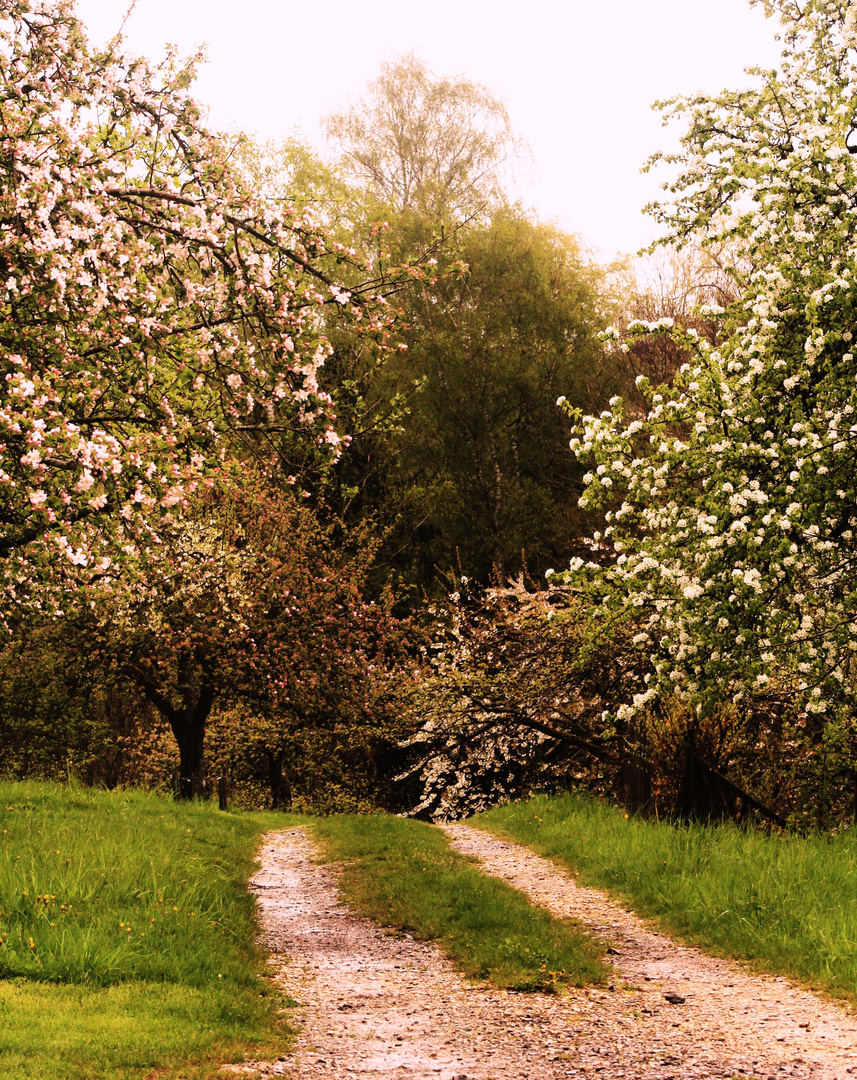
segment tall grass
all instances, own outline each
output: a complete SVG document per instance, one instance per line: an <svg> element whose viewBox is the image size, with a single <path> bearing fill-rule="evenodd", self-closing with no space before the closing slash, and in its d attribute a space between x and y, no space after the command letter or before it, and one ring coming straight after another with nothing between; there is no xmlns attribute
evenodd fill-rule
<svg viewBox="0 0 857 1080"><path fill-rule="evenodd" d="M104 1076L137 1078L167 1067L171 1076L209 1075L213 1061L233 1059L266 1047L272 1053L285 1047L287 1039L270 985L260 977L260 957L254 944L254 904L246 887L262 828L287 824L284 816L224 814L206 804L183 804L142 792L103 792L49 784L0 782L0 1055L0 1074L7 1080L39 1075L74 1078Z"/></svg>
<svg viewBox="0 0 857 1080"><path fill-rule="evenodd" d="M341 882L345 898L363 914L383 924L411 931L419 938L437 940L463 974L475 979L487 979L498 986L524 990L554 990L563 984L580 986L605 980L605 968L598 962L602 951L579 928L530 905L520 892L480 872L472 859L454 852L440 830L420 822L382 815L325 817L312 825L329 858L343 861Z"/></svg>
<svg viewBox="0 0 857 1080"><path fill-rule="evenodd" d="M473 824L519 842L571 868L583 883L605 888L628 902L641 914L655 917L668 931L718 954L745 959L757 967L798 978L809 985L850 1001L857 1001L857 833L853 829L830 836L769 836L731 826L680 825L632 818L604 804L573 796L535 797L523 803L498 807L473 819Z"/></svg>

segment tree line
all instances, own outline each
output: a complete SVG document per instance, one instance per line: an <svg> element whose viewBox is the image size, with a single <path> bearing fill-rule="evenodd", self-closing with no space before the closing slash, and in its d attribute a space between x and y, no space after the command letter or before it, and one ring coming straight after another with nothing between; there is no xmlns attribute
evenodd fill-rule
<svg viewBox="0 0 857 1080"><path fill-rule="evenodd" d="M68 1L2 0L1 326L4 373L0 491L0 581L4 635L0 657L0 738L7 770L17 775L77 773L94 782L170 785L187 798L223 774L246 802L337 809L384 805L451 813L541 784L586 783L640 808L712 814L760 811L823 823L845 814L857 771L851 710L851 335L854 165L846 147L853 76L847 15L827 3L771 3L786 28L782 71L757 73L755 89L665 105L688 120L674 201L652 209L671 230L664 252L638 282L630 265L598 266L581 242L512 201L504 180L519 148L503 102L466 78L439 78L412 54L384 66L358 104L327 119L328 158L293 140L274 145L207 132L191 93L195 61L125 59L120 42L91 47ZM778 785L773 754L794 779Z"/></svg>

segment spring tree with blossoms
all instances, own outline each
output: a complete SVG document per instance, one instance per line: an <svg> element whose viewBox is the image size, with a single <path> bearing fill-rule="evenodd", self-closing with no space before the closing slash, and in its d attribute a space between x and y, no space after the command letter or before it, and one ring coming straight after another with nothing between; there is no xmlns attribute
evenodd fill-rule
<svg viewBox="0 0 857 1080"><path fill-rule="evenodd" d="M781 19L784 48L778 71L751 70L752 86L742 91L680 99L662 105L668 116L686 122L672 201L651 209L669 228L672 242L727 243L750 273L737 303L717 314L722 326L718 346L665 320L632 323L623 342L617 330L607 334L619 350L641 336L668 335L685 351L686 361L670 386L653 387L640 380L649 408L636 416L617 398L607 411L578 421L571 448L590 465L583 502L605 510L607 525L594 539L613 551L603 566L577 559L562 577L591 596L602 635L618 622L635 624L634 647L646 661L645 681L630 699L616 700L610 710L620 723L654 700L677 695L701 717L726 698L750 712L759 702L797 714L822 744L837 740L849 759L850 717L857 694L857 216L857 163L845 146L857 113L857 9L829 0L768 0L765 10Z"/></svg>
<svg viewBox="0 0 857 1080"><path fill-rule="evenodd" d="M194 70L169 56L158 66L123 57L118 39L103 49L90 48L68 0L0 0L0 329L4 372L0 414L0 576L6 611L21 604L67 606L73 591L96 580L117 588L133 562L134 538L156 535L236 445L258 453L260 431L277 431L307 452L331 461L341 449L331 398L319 387L319 371L330 351L326 331L335 315L376 340L384 336L390 317L369 270L346 290L336 275L354 256L340 244L329 243L307 214L256 199L231 163L229 143L205 130L189 90Z"/></svg>
<svg viewBox="0 0 857 1080"><path fill-rule="evenodd" d="M399 287L396 272L377 273L314 225L310 214L256 197L231 160L232 146L205 130L189 91L194 69L170 56L158 66L122 56L121 41L93 50L66 0L0 0L0 329L4 370L0 422L0 612L9 628L24 619L59 618L82 652L99 658L91 677L130 679L169 721L180 750L182 793L197 790L204 771L202 748L208 715L226 688L272 712L305 700L307 687L321 685L315 665L327 652L301 653L296 641L310 642L309 618L363 627L373 616L360 591L361 570L342 567L304 505L299 467L313 472L336 459L348 435L337 429L333 401L319 381L334 327L347 322L368 350L386 351L392 313L383 295ZM216 507L237 504L252 471L261 471L266 503L280 484L281 517L294 521L294 543L239 542ZM343 631L331 638L341 646L333 670L351 673L367 702L373 699L361 677L379 654ZM302 595L300 605L284 603L277 587ZM320 716L317 694L313 708L301 704L308 724ZM310 589L305 577L317 573L328 581Z"/></svg>
<svg viewBox="0 0 857 1080"><path fill-rule="evenodd" d="M355 788L379 802L385 793L376 763L390 755L405 726L396 695L409 682L405 671L419 636L410 622L391 615L391 596L368 583L378 541L368 525L347 528L322 518L301 494L277 484L245 465L240 483L199 492L182 518L165 527L139 553L134 587L114 591L104 604L75 606L62 618L32 612L0 646L0 752L11 775L61 777L70 771L93 783L165 783L172 772L182 797L200 793L208 776L222 773L257 797L263 784L276 805L293 797L318 801Z"/></svg>
<svg viewBox="0 0 857 1080"><path fill-rule="evenodd" d="M103 685L142 696L168 724L178 744L180 795L198 794L206 775L205 738L212 717L227 710L233 714L231 743L241 758L249 742L273 767L313 741L346 742L358 756L371 761L373 747L389 741L396 726L392 703L404 673L394 670L410 646L411 626L391 616L389 595L368 598L366 583L377 545L366 527L337 535L299 495L275 486L246 469L242 485L204 495L195 515L163 530L159 543L148 545L141 558L145 573L140 586L115 598L108 618L91 619L85 611L67 622Z"/></svg>

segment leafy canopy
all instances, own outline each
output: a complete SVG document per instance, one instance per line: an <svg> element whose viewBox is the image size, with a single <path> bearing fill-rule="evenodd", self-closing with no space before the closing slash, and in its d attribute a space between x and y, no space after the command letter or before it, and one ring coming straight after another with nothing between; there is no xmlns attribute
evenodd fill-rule
<svg viewBox="0 0 857 1080"><path fill-rule="evenodd" d="M666 693L675 693L703 712L725 694L742 703L762 696L833 717L857 699L857 352L854 341L857 306L857 171L845 143L857 110L857 12L853 5L825 0L770 0L765 9L782 19L784 50L778 71L752 70L753 86L743 91L675 100L662 107L686 123L673 202L652 208L678 244L696 239L730 246L743 267L751 267L742 296L721 318L723 338L718 347L663 320L630 324L628 335L672 335L688 360L671 386L652 388L642 379L648 411L636 417L616 398L607 412L580 421L571 447L591 465L583 501L606 512L607 566L575 560L566 578L598 600L601 631L628 619L638 625L634 645L646 662L646 684L617 710L620 717Z"/></svg>
<svg viewBox="0 0 857 1080"><path fill-rule="evenodd" d="M230 162L231 146L205 130L188 90L194 71L169 55L158 67L122 56L118 39L101 52L89 48L69 0L0 0L0 537L0 587L7 602L34 601L47 585L65 592L128 561L128 537L147 535L174 516L234 443L265 427L287 432L329 460L337 455L342 436L335 429L331 397L319 387L319 370L331 350L326 335L330 308L369 335L383 334L389 318L376 299L378 284L361 277L346 290L329 275L351 255L325 239L306 214L256 199Z"/></svg>
<svg viewBox="0 0 857 1080"><path fill-rule="evenodd" d="M401 213L411 211L438 219L466 218L503 198L500 171L515 144L505 105L482 86L463 78L438 78L412 53L382 67L381 75L370 84L362 102L348 110L330 116L327 122L328 136L341 147L343 165L374 198Z"/></svg>

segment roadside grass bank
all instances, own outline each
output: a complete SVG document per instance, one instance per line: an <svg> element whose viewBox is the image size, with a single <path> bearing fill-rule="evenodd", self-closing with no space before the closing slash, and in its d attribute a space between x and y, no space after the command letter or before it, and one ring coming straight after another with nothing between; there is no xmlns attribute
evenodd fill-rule
<svg viewBox="0 0 857 1080"><path fill-rule="evenodd" d="M573 924L552 917L530 904L520 892L481 873L472 859L454 852L440 829L421 822L378 814L336 816L313 821L312 831L321 844L328 860L342 863L341 886L346 903L365 916L385 925L411 932L417 939L437 941L466 978L490 980L496 986L527 991L555 991L564 985L580 986L605 982L606 972L599 959L604 950Z"/></svg>
<svg viewBox="0 0 857 1080"><path fill-rule="evenodd" d="M59 1080L140 1080L151 1075L190 1080L212 1076L220 1063L282 1054L292 1036L281 1014L282 1000L263 972L262 959L254 943L254 903L246 888L261 832L294 824L293 816L220 812L209 803L179 804L167 798L138 791L97 792L74 785L0 782L0 1075L6 1080L30 1080L37 1075Z"/></svg>
<svg viewBox="0 0 857 1080"><path fill-rule="evenodd" d="M857 1004L857 829L832 835L770 836L729 825L683 825L632 818L605 804L577 796L536 796L524 802L498 807L471 819L469 823L508 839L515 840L573 870L580 883L604 889L628 902L638 914L653 917L670 933L717 954L749 961L756 968L794 977L813 988Z"/></svg>

